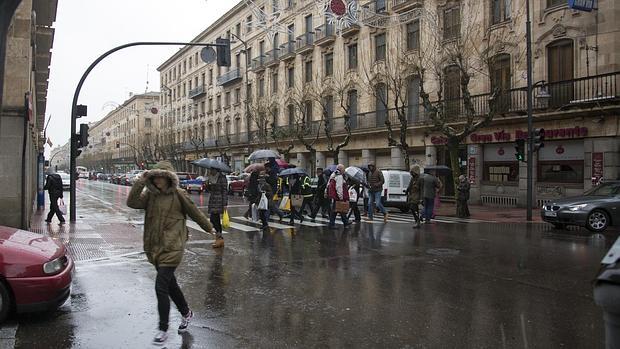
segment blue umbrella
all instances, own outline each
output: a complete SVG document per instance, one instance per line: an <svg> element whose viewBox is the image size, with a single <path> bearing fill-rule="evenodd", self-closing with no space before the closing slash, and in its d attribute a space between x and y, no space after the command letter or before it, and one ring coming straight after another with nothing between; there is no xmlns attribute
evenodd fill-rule
<svg viewBox="0 0 620 349"><path fill-rule="evenodd" d="M281 171L280 170L279 176L302 175L307 175L307 173L304 169L298 168L289 168Z"/></svg>
<svg viewBox="0 0 620 349"><path fill-rule="evenodd" d="M366 183L366 175L364 171L360 168L354 166L350 166L345 169L345 174L350 178L351 178L359 183L363 183L362 184Z"/></svg>
<svg viewBox="0 0 620 349"><path fill-rule="evenodd" d="M206 158L202 158L204 159L196 160L191 163L197 166L210 169L214 169L221 172L228 173L232 172L231 168L229 166L222 162L214 159Z"/></svg>
<svg viewBox="0 0 620 349"><path fill-rule="evenodd" d="M329 176L334 172L337 170L337 165L333 164L332 165L328 165L325 169L324 167L323 173Z"/></svg>

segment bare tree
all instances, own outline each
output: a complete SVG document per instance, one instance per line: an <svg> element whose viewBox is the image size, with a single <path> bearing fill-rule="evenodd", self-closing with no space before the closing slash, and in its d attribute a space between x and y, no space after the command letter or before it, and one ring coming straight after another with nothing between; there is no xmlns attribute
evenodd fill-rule
<svg viewBox="0 0 620 349"><path fill-rule="evenodd" d="M249 107L250 113L249 120L256 129L256 139L262 148L267 148L269 140L269 131L270 121L274 108L277 108L277 97L273 95L269 94L255 98L253 98L249 103Z"/></svg>
<svg viewBox="0 0 620 349"><path fill-rule="evenodd" d="M296 85L291 91L289 96L287 105L292 105L295 112L294 119L294 125L292 125L292 131L296 139L303 144L310 154L310 160L312 164L316 163L316 144L319 139L322 120L313 121L312 108L313 101L306 97L306 89L298 85Z"/></svg>

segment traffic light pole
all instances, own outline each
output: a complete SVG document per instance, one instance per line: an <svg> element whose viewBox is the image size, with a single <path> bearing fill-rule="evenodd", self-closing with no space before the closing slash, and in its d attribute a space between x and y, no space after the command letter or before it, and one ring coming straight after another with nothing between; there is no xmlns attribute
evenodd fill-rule
<svg viewBox="0 0 620 349"><path fill-rule="evenodd" d="M532 222L533 198L533 156L534 152L533 139L533 116L532 75L532 62L531 33L530 10L530 1L526 0L526 24L527 68L527 124L528 128L527 139L527 174L526 215L527 222Z"/></svg>
<svg viewBox="0 0 620 349"><path fill-rule="evenodd" d="M70 156L70 216L69 218L70 222L76 222L76 164L78 147L77 146L76 123L78 118L77 111L77 105L80 92L83 85L87 77L97 64L111 54L122 49L135 46L201 46L205 47L209 46L214 47L229 47L229 44L217 44L189 42L134 42L118 46L109 50L97 58L86 70L79 81L73 96L71 112Z"/></svg>

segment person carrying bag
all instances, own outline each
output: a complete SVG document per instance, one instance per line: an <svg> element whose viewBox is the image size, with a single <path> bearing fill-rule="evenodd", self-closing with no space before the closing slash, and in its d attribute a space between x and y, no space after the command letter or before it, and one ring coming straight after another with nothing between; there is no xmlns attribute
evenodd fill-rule
<svg viewBox="0 0 620 349"><path fill-rule="evenodd" d="M327 197L331 200L330 211L330 217L329 228L334 230L335 224L336 214L340 214L343 225L347 228L350 224L347 219L347 215L349 208L349 200L348 189L343 175L345 169L343 164L339 164L335 172L330 176L327 187Z"/></svg>

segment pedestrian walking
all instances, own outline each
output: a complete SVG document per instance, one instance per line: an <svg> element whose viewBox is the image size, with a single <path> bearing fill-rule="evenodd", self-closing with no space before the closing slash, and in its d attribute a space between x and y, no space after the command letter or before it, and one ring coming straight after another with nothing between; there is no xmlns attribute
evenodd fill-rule
<svg viewBox="0 0 620 349"><path fill-rule="evenodd" d="M350 211L348 217L349 219L352 214L354 217L354 221L358 224L361 220L361 216L359 208L358 203L360 196L362 196L363 188L362 184L351 179L348 179L347 181L349 188L349 197Z"/></svg>
<svg viewBox="0 0 620 349"><path fill-rule="evenodd" d="M620 254L613 252L620 249L620 238L618 238L601 262L601 267L595 280L593 294L595 303L603 309L603 317L605 325L606 348L611 349L616 349L620 348Z"/></svg>
<svg viewBox="0 0 620 349"><path fill-rule="evenodd" d="M265 177L261 176L258 181L260 194L258 200L254 203L259 207L260 207L259 203L262 198L263 193L267 199L268 204L266 209L259 208L259 216L262 224L261 229L266 230L269 228L268 222L270 214L270 210L275 204L273 200L273 196L274 194L271 185L267 182Z"/></svg>
<svg viewBox="0 0 620 349"><path fill-rule="evenodd" d="M298 218L302 223L304 219L303 214L298 211L303 204L298 207L294 205L292 200L294 196L302 196L302 183L298 175L289 175L286 181L289 195L289 199L291 200L289 218L290 216L290 225L294 225L294 219Z"/></svg>
<svg viewBox="0 0 620 349"><path fill-rule="evenodd" d="M459 183L457 188L458 192L457 197L457 216L460 218L466 218L470 217L470 213L468 207L468 202L470 195L470 185L469 181L466 176L460 174L459 179Z"/></svg>
<svg viewBox="0 0 620 349"><path fill-rule="evenodd" d="M213 243L213 247L219 248L224 246L224 241L222 235L223 231L221 221L221 216L227 208L228 200L227 179L221 172L215 169L207 169L207 181L206 186L209 193L208 207L208 211L210 215L210 220L217 233L216 241Z"/></svg>
<svg viewBox="0 0 620 349"><path fill-rule="evenodd" d="M259 175L258 171L252 171L249 177L247 188L245 194L246 198L248 199L249 205L248 209L244 215L245 219L250 219L252 212L252 205L256 203L260 198L259 179Z"/></svg>
<svg viewBox="0 0 620 349"><path fill-rule="evenodd" d="M417 165L413 165L410 170L411 178L408 186L406 190L407 198L407 202L412 213L414 217L415 223L414 228L419 228L421 224L421 219L419 211L419 205L422 198L421 194L423 185L423 180L420 175L420 167Z"/></svg>
<svg viewBox="0 0 620 349"><path fill-rule="evenodd" d="M372 221L373 219L375 208L379 210L383 214L384 218L384 222L387 222L388 214L381 201L381 196L383 191L384 179L382 172L378 169L376 167L374 163L368 163L369 172L367 176L367 181L369 186L369 190L368 197L369 195L368 210L367 209L368 216L368 220Z"/></svg>
<svg viewBox="0 0 620 349"><path fill-rule="evenodd" d="M308 208L311 216L313 209L313 201L314 195L312 192L310 176L306 175L302 175L301 180L301 193L303 197L303 202L301 207L299 211L302 216L306 214L306 207Z"/></svg>
<svg viewBox="0 0 620 349"><path fill-rule="evenodd" d="M145 210L144 231L144 249L149 262L154 265L157 271L155 282L155 288L158 306L159 320L159 330L153 340L154 344L161 345L168 339L170 300L171 298L183 318L178 329L179 333L186 332L193 315L178 284L174 272L182 260L186 242L188 238L188 232L186 224L186 216L188 216L207 232L215 233L211 224L203 213L201 213L185 191L179 188L179 180L170 162L162 161L157 164L153 170L146 171L137 179L132 188L127 199L127 205L132 208Z"/></svg>
<svg viewBox="0 0 620 349"><path fill-rule="evenodd" d="M325 195L327 184L328 179L324 173L323 168L317 168L317 188L315 193L314 200L315 204L310 216L313 221L314 221L320 209L323 218L326 218L329 211L329 199Z"/></svg>
<svg viewBox="0 0 620 349"><path fill-rule="evenodd" d="M270 161L264 164L266 175L265 180L270 186L272 190L272 197L268 199L270 199L270 207L269 205L270 214L277 214L281 222L285 215L279 208L279 202L274 198L278 195L279 185L278 170L279 168L275 162L274 158L272 163L271 158Z"/></svg>
<svg viewBox="0 0 620 349"><path fill-rule="evenodd" d="M422 177L423 183L422 193L424 209L423 213L423 217L426 222L429 223L433 217L435 199L437 195L438 191L441 187L441 183L439 179L432 173L427 173Z"/></svg>
<svg viewBox="0 0 620 349"><path fill-rule="evenodd" d="M347 219L348 203L349 200L348 195L348 189L343 175L345 168L343 164L339 164L335 172L331 174L327 185L326 194L330 201L330 209L329 228L334 229L336 216L339 212L343 224L346 229L350 224ZM340 209L347 206L347 210Z"/></svg>
<svg viewBox="0 0 620 349"><path fill-rule="evenodd" d="M50 210L45 221L48 224L50 224L54 215L56 215L60 222L59 223L60 225L65 224L65 220L61 211L58 205L58 200L63 198L63 190L62 179L59 174L50 171L46 178L46 182L43 189L48 191L50 202Z"/></svg>

